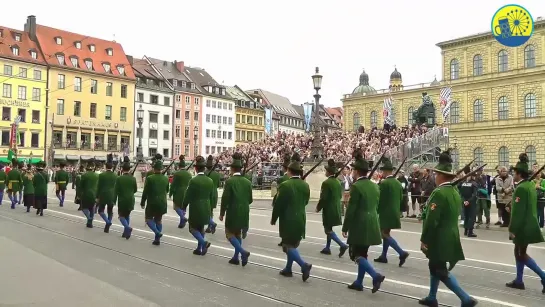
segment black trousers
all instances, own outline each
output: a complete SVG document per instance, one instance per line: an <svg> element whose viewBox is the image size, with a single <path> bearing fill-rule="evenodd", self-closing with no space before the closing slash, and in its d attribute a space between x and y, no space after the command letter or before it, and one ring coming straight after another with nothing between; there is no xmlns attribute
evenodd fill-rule
<svg viewBox="0 0 545 307"><path fill-rule="evenodd" d="M506 206L508 205L502 203L498 203L498 210L502 211L501 212L501 216L503 223L504 226L508 226L510 222L510 217L511 215L509 206Z"/></svg>

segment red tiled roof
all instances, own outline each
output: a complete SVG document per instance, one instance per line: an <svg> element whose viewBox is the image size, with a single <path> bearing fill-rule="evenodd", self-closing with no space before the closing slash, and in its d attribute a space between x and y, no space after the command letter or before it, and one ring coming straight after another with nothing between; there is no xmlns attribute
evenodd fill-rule
<svg viewBox="0 0 545 307"><path fill-rule="evenodd" d="M86 59L91 59L93 66L93 72L111 76L121 76L132 79L135 79L135 75L122 47L119 43L100 39L70 32L41 25L37 25L36 34L46 60L51 66L63 67L85 71L89 72L85 62ZM64 65L60 64L57 58L58 53L64 55ZM76 57L78 61L78 68L74 67L70 57ZM110 64L110 73L104 69L103 63ZM118 66L124 66L124 76L117 69ZM61 38L63 44L57 45L56 41L57 36ZM76 42L81 42L81 49L76 48ZM107 54L107 49L111 49L113 53L111 56ZM95 45L95 52L90 51L91 45Z"/></svg>
<svg viewBox="0 0 545 307"><path fill-rule="evenodd" d="M329 114L334 115L340 116L341 117L343 116L343 112L342 108L338 107L334 107L332 108L326 108L326 110Z"/></svg>
<svg viewBox="0 0 545 307"><path fill-rule="evenodd" d="M31 40L28 34L24 31L17 30L1 26L0 27L1 36L0 39L0 56L6 58L39 64L46 64L42 55L38 48L36 43ZM12 49L16 45L19 49L19 55L14 55ZM37 60L32 58L31 51L35 51L37 56ZM15 36L16 34L20 35L22 41L16 41Z"/></svg>

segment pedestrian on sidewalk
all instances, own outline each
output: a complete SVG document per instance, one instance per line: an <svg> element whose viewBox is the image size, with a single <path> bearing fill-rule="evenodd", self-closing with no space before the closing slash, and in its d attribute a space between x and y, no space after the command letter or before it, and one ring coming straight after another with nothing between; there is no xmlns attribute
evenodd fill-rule
<svg viewBox="0 0 545 307"><path fill-rule="evenodd" d="M496 188L498 195L498 204L497 206L500 217L500 219L496 225L500 225L500 227L508 227L510 220L510 208L514 187L513 177L508 173L507 167L503 166L500 168L500 172L499 176L495 180L496 184Z"/></svg>

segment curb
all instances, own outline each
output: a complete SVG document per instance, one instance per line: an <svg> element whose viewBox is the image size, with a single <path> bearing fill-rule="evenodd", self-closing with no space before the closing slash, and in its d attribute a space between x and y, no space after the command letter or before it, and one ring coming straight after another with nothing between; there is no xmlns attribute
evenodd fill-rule
<svg viewBox="0 0 545 307"><path fill-rule="evenodd" d="M480 231L482 230L487 231L504 232L508 232L508 227L500 227L493 225L491 225L489 229L487 229L483 226L480 228L474 228L475 230ZM421 224L423 223L416 218L401 218L402 223L403 222L417 224ZM463 228L463 226L459 224L460 228Z"/></svg>

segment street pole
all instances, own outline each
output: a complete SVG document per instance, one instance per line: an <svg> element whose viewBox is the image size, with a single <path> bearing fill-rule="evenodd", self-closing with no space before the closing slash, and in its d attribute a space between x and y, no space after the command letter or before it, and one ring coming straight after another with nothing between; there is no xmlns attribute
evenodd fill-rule
<svg viewBox="0 0 545 307"><path fill-rule="evenodd" d="M54 156L55 152L54 147L54 130L55 113L53 112L50 126L51 130L51 141L49 153L49 166L52 167L54 160ZM63 141L61 137L61 145Z"/></svg>
<svg viewBox="0 0 545 307"><path fill-rule="evenodd" d="M139 118L138 121L140 134L139 135L139 141L137 151L137 160L138 162L142 162L143 160L143 155L142 140L142 136L143 132L142 127L142 119Z"/></svg>
<svg viewBox="0 0 545 307"><path fill-rule="evenodd" d="M319 91L321 88L322 77L319 73L319 69L320 68L316 67L315 73L312 77L314 85L316 92L314 95L315 100L314 119L314 136L313 141L311 146L311 150L312 156L316 159L320 159L323 155L323 147L321 139L320 121L319 108L319 101L321 97Z"/></svg>

